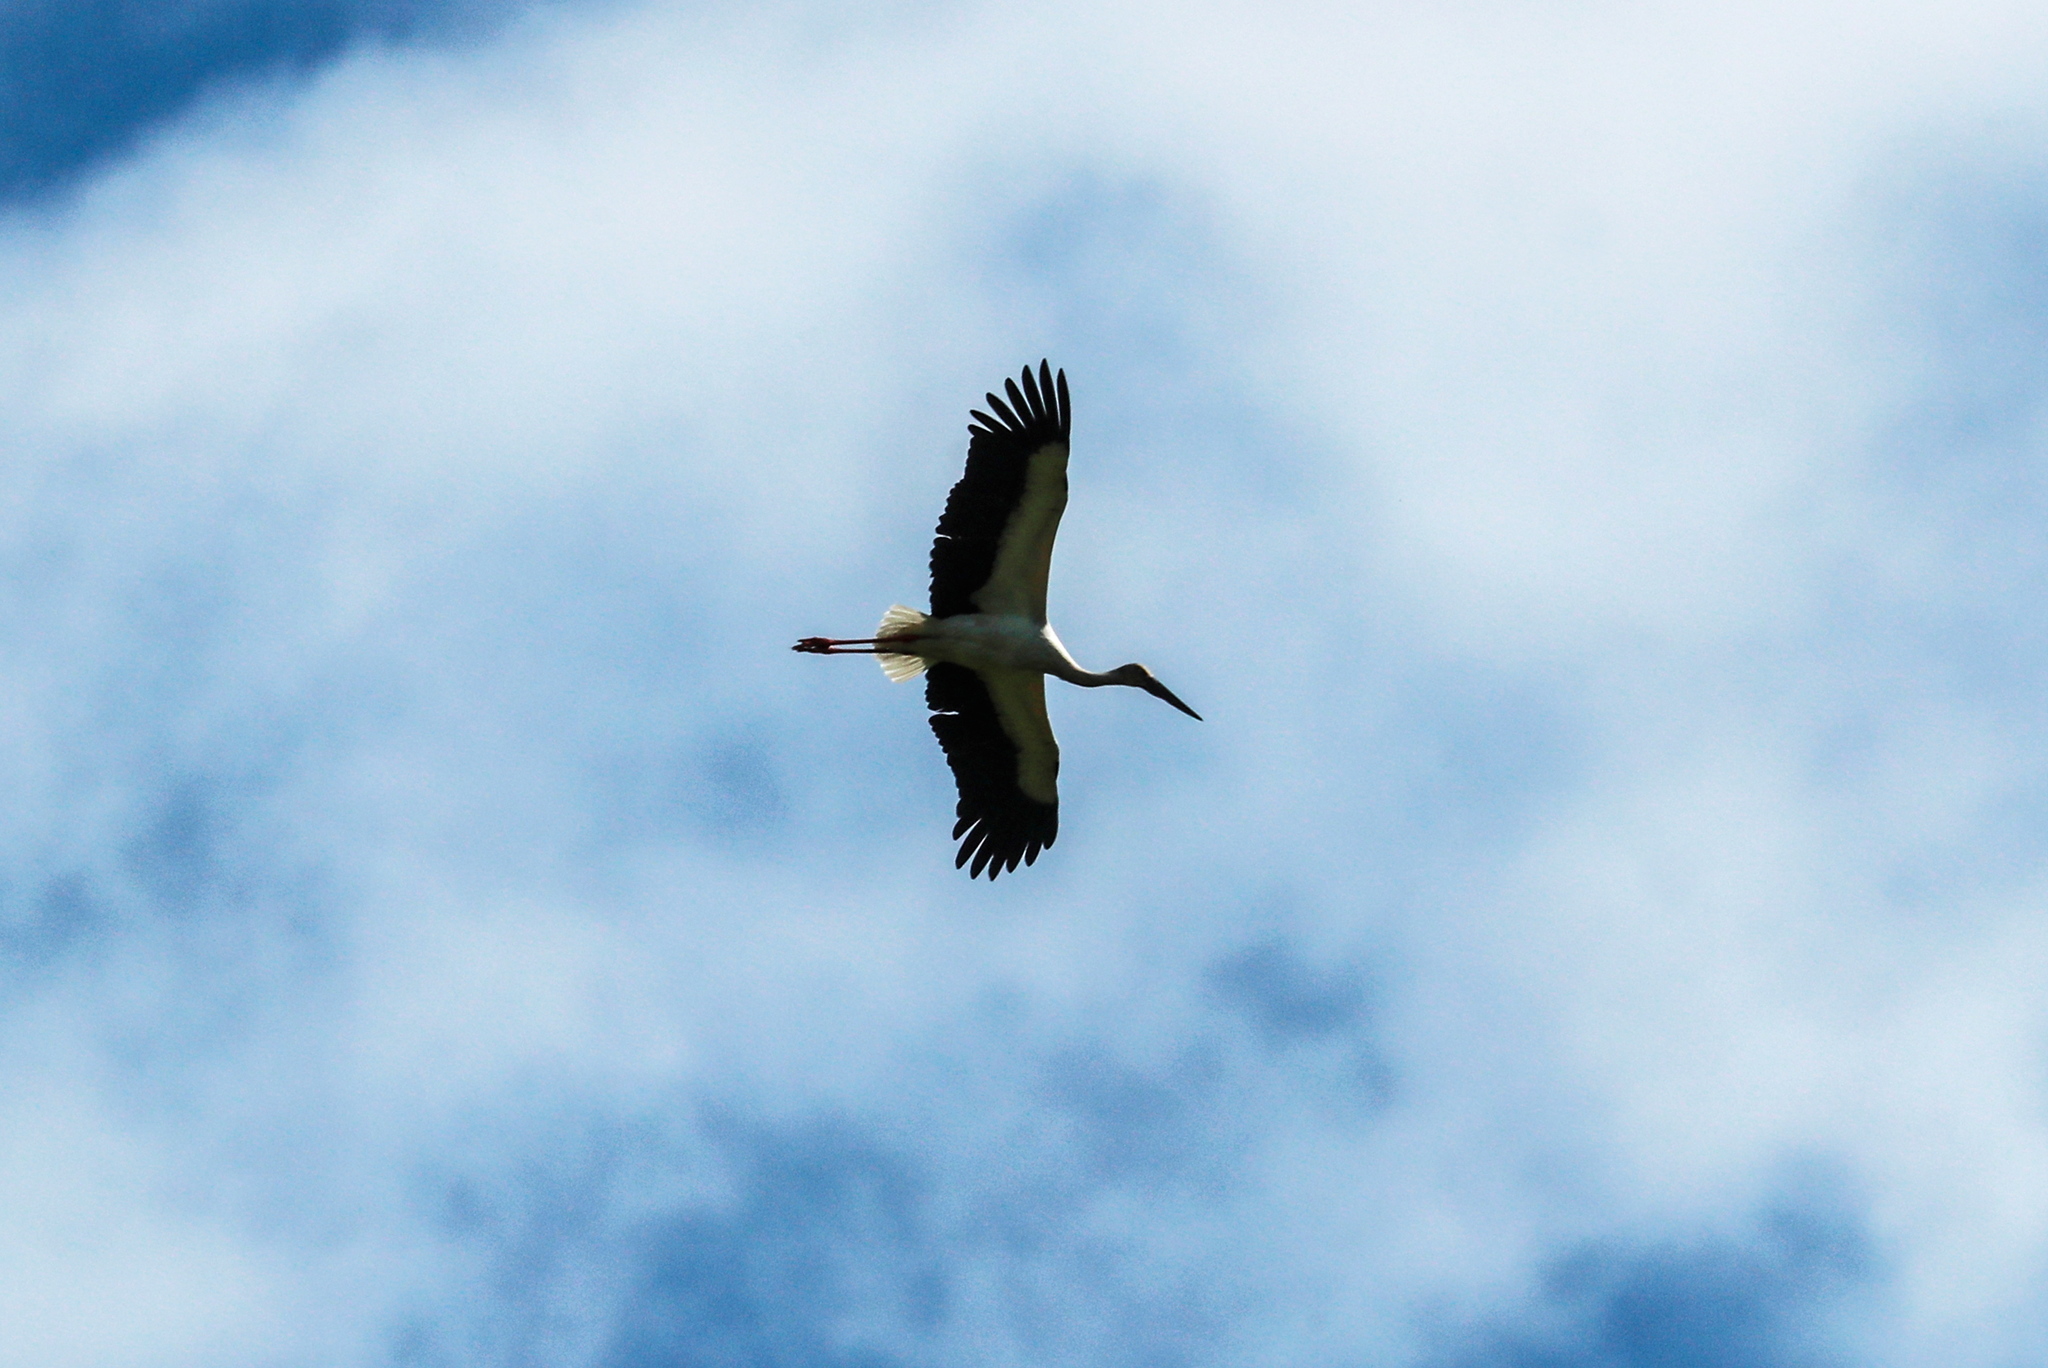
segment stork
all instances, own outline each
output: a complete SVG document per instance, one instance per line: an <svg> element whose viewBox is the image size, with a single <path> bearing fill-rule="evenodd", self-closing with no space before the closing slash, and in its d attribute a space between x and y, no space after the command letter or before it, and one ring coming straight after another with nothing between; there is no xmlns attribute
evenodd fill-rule
<svg viewBox="0 0 2048 1368"><path fill-rule="evenodd" d="M885 613L873 639L805 638L792 648L800 653L873 653L892 682L925 675L930 724L945 753L959 793L953 837L961 842L955 864L991 878L1034 860L1057 839L1059 750L1046 710L1044 680L1047 674L1085 688L1120 685L1140 688L1200 721L1144 664L1130 663L1100 674L1080 668L1046 620L1046 588L1053 545L1066 501L1071 411L1066 378L1042 360L1036 376L1025 366L1019 381L1005 381L1009 402L989 392L989 413L973 409L966 469L948 497L931 553L931 613L895 604Z"/></svg>

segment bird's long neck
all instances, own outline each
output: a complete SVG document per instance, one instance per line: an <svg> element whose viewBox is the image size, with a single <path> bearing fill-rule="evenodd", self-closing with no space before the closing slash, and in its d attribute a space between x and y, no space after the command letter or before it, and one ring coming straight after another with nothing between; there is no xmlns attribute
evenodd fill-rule
<svg viewBox="0 0 2048 1368"><path fill-rule="evenodd" d="M1112 672L1094 672L1082 668L1069 657L1051 672L1067 682L1083 687L1100 687L1124 682Z"/></svg>
<svg viewBox="0 0 2048 1368"><path fill-rule="evenodd" d="M1086 670L1076 662L1050 626L1041 627L1043 638L1052 649L1054 660L1047 672L1067 682L1083 687L1099 687L1120 682L1109 673L1099 673Z"/></svg>

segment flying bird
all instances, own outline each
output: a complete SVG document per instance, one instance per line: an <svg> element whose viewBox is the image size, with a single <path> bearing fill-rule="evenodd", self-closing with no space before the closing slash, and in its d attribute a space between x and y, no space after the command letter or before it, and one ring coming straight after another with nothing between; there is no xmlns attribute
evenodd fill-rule
<svg viewBox="0 0 2048 1368"><path fill-rule="evenodd" d="M947 499L931 554L931 613L896 604L886 612L873 639L805 638L792 648L802 653L873 653L890 679L899 682L924 674L931 726L945 753L958 788L956 869L971 864L970 877L1013 871L1053 844L1058 832L1058 748L1045 705L1044 680L1047 674L1083 687L1125 685L1140 688L1201 720L1142 664L1130 663L1100 674L1079 667L1046 620L1046 590L1053 545L1066 503L1071 412L1066 378L1042 361L1035 378L1029 367L1005 386L1009 402L989 392L989 413L973 409L966 469Z"/></svg>

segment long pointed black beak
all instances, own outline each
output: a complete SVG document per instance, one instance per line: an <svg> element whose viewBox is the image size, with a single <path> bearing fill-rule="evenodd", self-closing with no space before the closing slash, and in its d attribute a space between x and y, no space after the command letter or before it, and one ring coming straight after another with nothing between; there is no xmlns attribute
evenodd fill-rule
<svg viewBox="0 0 2048 1368"><path fill-rule="evenodd" d="M1149 680L1142 686L1151 694L1162 699L1189 716L1202 721L1200 714L1187 705L1155 678Z"/></svg>

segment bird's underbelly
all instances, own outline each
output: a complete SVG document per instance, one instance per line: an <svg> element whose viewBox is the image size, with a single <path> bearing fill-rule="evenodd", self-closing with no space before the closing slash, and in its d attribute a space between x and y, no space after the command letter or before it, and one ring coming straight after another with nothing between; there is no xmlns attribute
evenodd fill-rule
<svg viewBox="0 0 2048 1368"><path fill-rule="evenodd" d="M1055 673L1066 660L1051 638L1050 629L1022 617L987 614L969 614L931 619L921 627L915 653L929 661L956 664L971 668L1003 668Z"/></svg>

